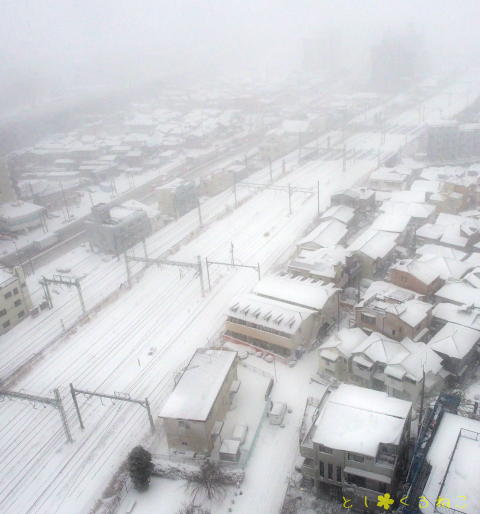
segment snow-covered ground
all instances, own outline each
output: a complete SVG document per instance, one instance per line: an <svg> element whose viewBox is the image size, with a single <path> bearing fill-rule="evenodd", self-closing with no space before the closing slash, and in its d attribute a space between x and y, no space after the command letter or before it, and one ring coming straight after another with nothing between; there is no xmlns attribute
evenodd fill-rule
<svg viewBox="0 0 480 514"><path fill-rule="evenodd" d="M86 429L80 432L68 391L69 381L78 387L105 392L123 391L141 399L148 397L155 415L172 388L174 373L198 346L204 345L221 328L226 307L233 296L252 288L258 278L251 269L211 268L212 290L202 299L198 279L191 270L180 274L178 269L152 267L147 270L142 279L116 301L107 306L74 334L50 349L15 386L16 390L48 395L55 386L60 388L75 442L70 445L65 443L58 413L52 409L16 402L4 402L1 407L0 448L3 466L0 472L0 512L87 512L102 492L131 447L149 432L145 411L132 404L102 405L98 399L79 398ZM192 260L198 255L217 260L230 260L230 242L233 242L236 262L260 265L263 273L279 266L292 252L295 240L301 236L316 214L317 198L293 194L293 215L289 215L288 194L284 191L263 190L234 211L207 226L171 257ZM285 430L265 426L248 467L243 496L235 502L235 512L277 512L287 485L287 478L297 452L298 440L296 436L305 399L310 393L308 379L310 370L316 365L315 359L305 358L295 369L280 368L275 392L294 408ZM361 181L377 164L378 133L359 133L347 139L347 148L372 148L366 157L348 161L346 173L342 173L342 159L312 161L298 167L296 152L286 159L290 174L276 181L276 185L314 187L320 181L320 207L325 210L332 192ZM198 220L194 211L153 236L148 242L150 255L160 255L197 228ZM25 345L32 345L28 352L34 352L38 333L25 321L27 336L13 329L1 343L3 355L18 351ZM446 95L441 94L427 102L426 116L438 120L440 106L452 115L464 106L464 95L454 95L449 106ZM92 267L84 288L87 303L109 286L106 271ZM387 135L382 155L393 153L405 143L405 134L394 132ZM393 120L395 124L408 125L413 135L418 123L418 111L413 109ZM223 211L227 202L232 203L231 193L227 192L208 201ZM109 267L111 276L122 273L122 263ZM215 216L215 208L205 206L204 219ZM57 314L44 323L59 324Z"/></svg>

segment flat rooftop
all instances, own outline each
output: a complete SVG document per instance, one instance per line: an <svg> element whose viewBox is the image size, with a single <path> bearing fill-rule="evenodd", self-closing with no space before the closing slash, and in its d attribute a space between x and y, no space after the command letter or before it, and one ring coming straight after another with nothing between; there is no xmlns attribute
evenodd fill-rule
<svg viewBox="0 0 480 514"><path fill-rule="evenodd" d="M180 379L161 410L159 417L197 421L202 421L206 420L230 369L233 365L237 354L236 352L221 350L197 350L185 369Z"/></svg>
<svg viewBox="0 0 480 514"><path fill-rule="evenodd" d="M321 411L315 425L312 441L330 448L357 453L368 456L375 457L380 443L396 445L400 442L406 420L411 408L411 402L391 397L384 392L369 389L347 384L343 384L332 393Z"/></svg>

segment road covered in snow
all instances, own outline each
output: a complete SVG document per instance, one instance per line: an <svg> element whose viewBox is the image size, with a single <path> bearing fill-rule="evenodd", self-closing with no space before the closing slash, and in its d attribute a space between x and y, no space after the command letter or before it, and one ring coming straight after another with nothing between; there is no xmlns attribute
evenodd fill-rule
<svg viewBox="0 0 480 514"><path fill-rule="evenodd" d="M77 387L106 393L123 392L139 399L149 398L154 416L173 387L173 375L197 347L208 344L221 328L226 308L235 295L250 290L258 280L254 270L223 267L211 267L212 289L202 299L199 280L193 271L153 266L146 270L140 280L66 339L50 347L15 384L15 390L50 396L53 388L59 387L75 443L66 445L59 414L51 408L15 401L4 401L1 406L0 451L3 466L0 472L0 512L87 513L102 493L130 449L149 433L146 412L135 404L78 398L86 429L81 432L68 391L70 381ZM274 163L277 190L263 189L233 210L233 194L227 191L203 204L204 228L198 231L198 218L195 210L151 237L147 243L150 256L162 255L179 243L179 249L169 256L173 259L193 261L197 257L229 262L232 243L237 263L260 265L262 273L278 269L294 251L294 244L311 224L317 212L317 196L294 193L290 215L286 186L319 189L320 211L325 209L333 192L358 183L378 165L379 132L361 132L347 138L345 144L351 153L343 173L343 151L338 144L318 159L299 165L297 151L286 157L287 175L280 177L281 162ZM271 458L279 447L270 443L262 444L263 435L247 468L246 490L235 512L277 512L296 453L298 442L295 425L309 392L305 382L291 398L296 402L291 425L283 434L281 444L290 444L280 459ZM96 255L98 269L89 272L83 283L87 305L103 291L116 287L126 279L123 262L104 262ZM418 110L414 107L390 120L381 156L391 155L415 135L420 124ZM24 334L17 332L17 341L10 339L8 353L2 340L2 353L13 359L6 370L10 371L45 346L34 331L28 334L29 349L24 348ZM425 102L427 121L449 116L465 107L466 97L460 92L449 97L442 93ZM92 258L79 250L77 266L74 262L71 270L77 273ZM247 180L268 183L268 170L263 170ZM68 303L74 313L75 299L72 293ZM58 324L59 318L53 314L47 323ZM272 483L279 484L273 494L267 492ZM338 133L331 138L338 143ZM478 80L474 90L480 91Z"/></svg>

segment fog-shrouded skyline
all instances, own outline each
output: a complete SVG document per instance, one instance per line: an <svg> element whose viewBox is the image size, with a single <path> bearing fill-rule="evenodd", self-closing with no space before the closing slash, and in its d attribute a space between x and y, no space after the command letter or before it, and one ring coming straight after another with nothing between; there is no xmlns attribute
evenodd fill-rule
<svg viewBox="0 0 480 514"><path fill-rule="evenodd" d="M3 0L0 24L0 53L2 64L0 82L2 113L15 106L74 91L86 91L102 86L109 88L126 88L161 77L224 73L246 77L253 76L273 81L302 65L302 41L306 38L334 39L346 67L356 73L368 72L370 46L384 37L398 34L404 36L410 31L420 36L427 52L429 63L433 68L449 66L464 67L478 62L479 35L476 26L480 13L480 3L475 0L421 0L386 1L374 0L303 0L298 2L281 0L209 0L201 2L182 0L173 2L146 0L136 2L128 0Z"/></svg>

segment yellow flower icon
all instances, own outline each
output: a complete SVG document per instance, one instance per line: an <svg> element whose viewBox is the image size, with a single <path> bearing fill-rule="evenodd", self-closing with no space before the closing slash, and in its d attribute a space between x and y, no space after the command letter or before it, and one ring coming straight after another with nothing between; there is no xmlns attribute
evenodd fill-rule
<svg viewBox="0 0 480 514"><path fill-rule="evenodd" d="M383 495L378 496L378 501L377 506L382 507L386 510L389 510L391 505L394 503L394 499L390 498L390 493L386 493Z"/></svg>

